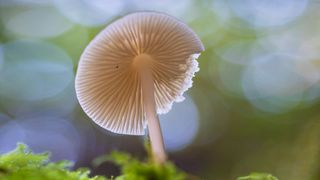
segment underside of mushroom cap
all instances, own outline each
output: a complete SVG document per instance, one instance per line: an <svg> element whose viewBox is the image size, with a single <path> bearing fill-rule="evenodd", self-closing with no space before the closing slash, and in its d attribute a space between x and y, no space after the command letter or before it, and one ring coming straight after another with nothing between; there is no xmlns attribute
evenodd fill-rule
<svg viewBox="0 0 320 180"><path fill-rule="evenodd" d="M138 12L126 16L118 20L111 24L98 34L85 50L81 57L76 78L76 91L80 104L89 117L93 119L98 125L115 133L137 135L143 135L146 124L142 95L141 82L138 72L134 65L134 59L138 56L145 55L150 58L150 71L153 77L155 92L154 91L157 113L165 113L169 111L174 101L179 101L183 100L182 93L192 86L192 78L198 69L198 64L196 60L200 52L204 51L204 47L197 35L185 24L173 17L162 13L152 12Z"/></svg>

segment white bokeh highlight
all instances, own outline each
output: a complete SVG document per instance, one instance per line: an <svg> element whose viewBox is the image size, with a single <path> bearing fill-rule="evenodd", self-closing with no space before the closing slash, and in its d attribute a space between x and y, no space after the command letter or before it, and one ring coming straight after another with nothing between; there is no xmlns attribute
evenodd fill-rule
<svg viewBox="0 0 320 180"><path fill-rule="evenodd" d="M172 110L166 114L160 116L160 122L163 133L164 138L165 146L168 151L176 151L181 150L190 145L197 134L199 126L199 116L197 108L192 99L188 96L186 96L186 99L182 102L174 104Z"/></svg>
<svg viewBox="0 0 320 180"><path fill-rule="evenodd" d="M8 152L12 150L16 147L16 143L19 142L23 142L24 139L26 139L26 133L25 131L18 122L14 121L10 121L5 124L1 126L0 127L0 154Z"/></svg>
<svg viewBox="0 0 320 180"><path fill-rule="evenodd" d="M34 101L33 99L32 101L26 100L12 100L8 101L2 105L6 110L9 113L16 116L30 117L43 115L44 116L49 116L47 115L62 117L69 114L73 112L73 110L77 107L78 103L77 99L76 98L74 87L74 83L70 83L63 91L55 95L48 98L44 98L39 100Z"/></svg>
<svg viewBox="0 0 320 180"><path fill-rule="evenodd" d="M39 153L49 151L51 152L51 160L55 161L67 159L76 162L78 159L80 149L81 141L78 133L71 123L66 120L60 118L50 117L36 117L32 118L27 118L15 119L10 121L4 125L0 127L0 153L5 153L14 149L17 143L19 142L27 144L34 152Z"/></svg>
<svg viewBox="0 0 320 180"><path fill-rule="evenodd" d="M168 0L133 0L132 3L134 8L131 8L135 11L139 10L140 11L146 11L144 10L150 11L154 11L163 12L176 17L180 18L185 19L187 15L189 9L192 5L193 1L189 0L174 0L176 1ZM130 0L129 1L127 0L128 3L130 3Z"/></svg>
<svg viewBox="0 0 320 180"><path fill-rule="evenodd" d="M50 4L52 0L1 0L0 2L0 6L8 7L12 6L23 5L48 5Z"/></svg>
<svg viewBox="0 0 320 180"><path fill-rule="evenodd" d="M101 0L53 0L53 3L62 14L70 20L76 23L86 26L97 26L106 24L110 20L115 16L121 14L125 5L124 0L107 0L109 1Z"/></svg>
<svg viewBox="0 0 320 180"><path fill-rule="evenodd" d="M0 95L11 99L30 100L38 100L56 95L61 92L70 84L74 77L72 60L70 58L63 50L53 45L46 42L26 40L20 40L18 41L10 42L3 45L4 61L3 69L0 72Z"/></svg>
<svg viewBox="0 0 320 180"><path fill-rule="evenodd" d="M24 37L41 38L47 38L59 36L59 35L64 33L73 27L73 24L68 20L54 8L34 8L29 10L23 11L18 13L13 16L9 16L5 21L5 26L7 30L16 35Z"/></svg>
<svg viewBox="0 0 320 180"><path fill-rule="evenodd" d="M313 22L305 21L302 25L294 26L289 29L281 30L276 33L271 33L266 36L259 38L257 43L262 47L270 52L275 52L279 51L284 52L293 56L299 57L299 60L294 61L295 67L295 72L301 76L305 82L304 87L305 91L304 96L304 101L307 105L312 102L316 102L319 97L316 92L320 90L320 58L319 60L320 54L319 50L320 46L319 39L317 35L319 30L316 28L308 29Z"/></svg>
<svg viewBox="0 0 320 180"><path fill-rule="evenodd" d="M274 54L268 54L256 59L247 67L246 71L243 76L242 85L245 97L256 107L264 111L268 112L277 113L289 111L300 103L304 91L307 85L303 77L301 77L296 68L296 63L299 62L299 57L296 57L289 54L281 53L276 53Z"/></svg>
<svg viewBox="0 0 320 180"><path fill-rule="evenodd" d="M222 60L235 64L241 65L245 65L249 64L251 60L251 55L254 47L255 49L256 45L257 44L253 41L255 40L246 40L248 41L242 40L244 41L237 41L229 43L227 45L216 49L215 52L219 55Z"/></svg>
<svg viewBox="0 0 320 180"><path fill-rule="evenodd" d="M0 112L0 128L1 126L1 125L5 123L10 119L7 115L3 114Z"/></svg>
<svg viewBox="0 0 320 180"><path fill-rule="evenodd" d="M0 73L1 71L3 66L4 60L4 56L3 51L2 44L0 44Z"/></svg>
<svg viewBox="0 0 320 180"><path fill-rule="evenodd" d="M261 28L277 26L286 24L294 20L303 14L308 4L308 0L298 0L294 1L290 0L281 0L283 1L275 0L244 0L240 1L236 0L229 0L228 3L231 9L233 10L234 14L254 27Z"/></svg>

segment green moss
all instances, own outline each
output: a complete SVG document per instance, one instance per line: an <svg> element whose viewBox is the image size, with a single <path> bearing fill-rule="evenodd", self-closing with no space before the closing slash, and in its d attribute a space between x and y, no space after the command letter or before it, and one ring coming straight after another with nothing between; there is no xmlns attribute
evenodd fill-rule
<svg viewBox="0 0 320 180"><path fill-rule="evenodd" d="M69 180L103 180L106 178L99 176L93 177L91 178L88 176L90 172L86 169L79 169L74 171L68 170L72 165L72 163L68 161L53 162L49 162L49 153L35 154L30 150L23 144L18 144L16 149L6 154L0 155L0 180L22 180L20 179L28 180L58 180L62 179Z"/></svg>
<svg viewBox="0 0 320 180"><path fill-rule="evenodd" d="M183 172L177 169L172 163L168 162L161 166L156 164L151 161L142 162L132 157L128 154L119 152L114 152L109 155L98 158L94 162L95 165L98 165L105 161L109 161L113 162L121 167L122 175L115 178L115 180L151 180L149 179L156 180L182 180L186 179L187 175Z"/></svg>
<svg viewBox="0 0 320 180"><path fill-rule="evenodd" d="M0 155L0 180L57 180L105 180L106 178L102 176L89 177L90 170L82 168L73 171L69 169L72 165L72 163L68 161L49 162L49 153L35 154L23 144L18 144L16 149L6 154ZM110 179L115 180L173 180L196 179L201 179L196 177L191 178L185 173L177 169L172 163L168 162L161 166L158 165L150 161L150 156L148 161L140 161L126 153L114 152L109 155L100 157L95 160L93 164L97 166L106 161L110 161L120 166L122 174L120 176ZM236 180L278 180L277 178L269 174L263 173L253 173L244 177L240 177Z"/></svg>
<svg viewBox="0 0 320 180"><path fill-rule="evenodd" d="M250 175L242 177L240 177L236 180L277 180L279 179L270 174L264 173L251 173Z"/></svg>

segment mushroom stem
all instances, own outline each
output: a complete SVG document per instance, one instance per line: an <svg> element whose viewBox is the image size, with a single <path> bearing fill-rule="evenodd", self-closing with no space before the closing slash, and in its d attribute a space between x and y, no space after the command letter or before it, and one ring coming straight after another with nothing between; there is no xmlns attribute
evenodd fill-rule
<svg viewBox="0 0 320 180"><path fill-rule="evenodd" d="M147 69L142 69L140 72L141 80L142 92L143 96L144 108L146 113L146 117L148 124L149 137L150 137L152 153L154 162L158 164L162 164L166 161L167 157L164 146L164 143L160 125L158 116L156 112L154 93L154 89L153 78L151 72Z"/></svg>

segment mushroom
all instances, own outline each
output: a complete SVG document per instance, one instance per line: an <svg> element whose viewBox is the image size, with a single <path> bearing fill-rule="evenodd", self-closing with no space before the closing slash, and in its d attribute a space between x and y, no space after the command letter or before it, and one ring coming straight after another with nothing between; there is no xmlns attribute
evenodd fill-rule
<svg viewBox="0 0 320 180"><path fill-rule="evenodd" d="M96 123L100 126L114 133L133 135L144 135L146 126L148 129L148 133L150 138L154 161L160 164L164 163L167 157L165 151L162 134L159 122L158 114L167 113L171 108L173 101L183 101L183 93L192 86L192 78L198 69L198 64L196 59L204 49L203 44L197 36L188 26L177 19L166 14L155 12L137 12L125 16L109 25L92 40L81 56L76 77L75 85L77 96L81 106L87 115Z"/></svg>

